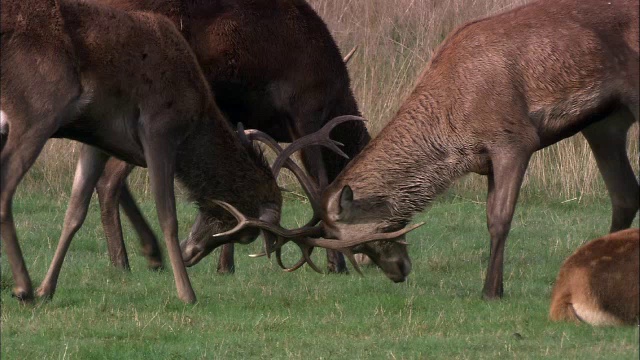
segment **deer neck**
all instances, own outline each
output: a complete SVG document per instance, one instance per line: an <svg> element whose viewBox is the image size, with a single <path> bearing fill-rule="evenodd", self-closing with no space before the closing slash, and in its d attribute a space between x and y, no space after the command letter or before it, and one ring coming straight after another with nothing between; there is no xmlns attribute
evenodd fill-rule
<svg viewBox="0 0 640 360"><path fill-rule="evenodd" d="M454 180L469 172L472 159L468 144L460 139L466 138L452 125L452 114L448 109L448 100L421 93L418 88L387 126L382 131L344 171L338 181L339 186L350 185L357 198L382 200L388 205L392 215L389 222L406 224L413 215L422 211L440 194L446 190Z"/></svg>
<svg viewBox="0 0 640 360"><path fill-rule="evenodd" d="M250 145L243 145L236 134L221 116L218 120L203 120L196 126L178 150L176 175L178 179L188 190L191 199L197 203L201 211L208 213L221 213L220 208L211 200L222 200L230 203L250 216L258 216L259 204L272 203L280 206L282 201L278 187L262 154Z"/></svg>

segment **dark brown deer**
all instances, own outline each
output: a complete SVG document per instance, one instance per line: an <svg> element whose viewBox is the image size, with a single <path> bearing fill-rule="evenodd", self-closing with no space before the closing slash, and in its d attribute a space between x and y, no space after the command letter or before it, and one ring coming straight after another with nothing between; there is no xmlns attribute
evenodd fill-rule
<svg viewBox="0 0 640 360"><path fill-rule="evenodd" d="M504 249L520 188L530 157L534 152L580 132L584 135L591 147L611 198L613 209L611 231L629 228L638 210L639 188L626 152L627 131L632 124L638 121L639 109L638 1L612 0L542 0L493 16L466 24L452 33L436 51L413 92L388 124L346 168L326 190L323 196L323 236L342 240L371 237L403 228L456 179L471 172L488 176L487 223L491 239L489 263L483 293L487 300L503 296L503 261ZM411 270L410 257L401 241L363 244L352 249L367 255L394 281L404 281ZM293 152L297 148L291 145L285 152Z"/></svg>
<svg viewBox="0 0 640 360"><path fill-rule="evenodd" d="M217 207L213 199L224 198L258 217L277 224L282 201L280 191L271 171L260 154L241 142L217 108L205 79L190 48L173 24L166 17L144 12L125 12L94 4L71 1L2 0L2 55L1 102L3 117L8 125L8 137L1 154L1 227L3 243L15 281L14 296L26 302L33 298L32 286L17 239L12 213L12 199L18 184L49 137L64 137L93 145L83 152L74 182L89 184L101 174L109 153L135 165L148 167L158 215L170 258L179 298L192 303L196 299L183 262L179 245L173 184L174 174L184 184L199 207L200 215L210 227L222 232L236 221ZM39 291L40 296L52 296L57 276L48 275ZM234 241L248 242L257 236L256 230L250 229L237 236ZM73 195L86 200L94 189L77 186ZM66 248L58 247L54 261L62 261Z"/></svg>
<svg viewBox="0 0 640 360"><path fill-rule="evenodd" d="M357 104L350 89L349 77L336 45L322 20L305 1L257 1L138 0L96 0L119 9L152 11L169 17L179 28L191 46L213 91L217 103L224 114L234 125L241 122L248 127L264 131L280 142L288 142L316 131L334 117L340 115L359 115ZM142 244L143 251L151 268L162 267L161 253L154 235L135 203L124 180L133 167L117 159L108 162L96 187L101 207L101 216L112 263L118 267L128 269L129 265L121 228L118 207L119 203L133 224ZM310 175L324 188L346 165L347 159L327 150L312 148L302 154L303 163ZM331 136L345 145L345 153L351 157L358 153L370 139L365 126L360 122L349 122L336 128ZM76 210L84 206L72 197L60 242L68 242L82 224L78 216L86 212ZM224 246L220 256L218 272L234 272L233 242ZM198 217L190 234L189 242L206 243L212 233L204 230ZM337 252L327 251L329 272L346 272L344 260Z"/></svg>
<svg viewBox="0 0 640 360"><path fill-rule="evenodd" d="M581 321L594 325L638 325L640 317L639 303L640 239L640 229L626 229L591 241L577 249L562 265L552 292L549 317L554 321Z"/></svg>

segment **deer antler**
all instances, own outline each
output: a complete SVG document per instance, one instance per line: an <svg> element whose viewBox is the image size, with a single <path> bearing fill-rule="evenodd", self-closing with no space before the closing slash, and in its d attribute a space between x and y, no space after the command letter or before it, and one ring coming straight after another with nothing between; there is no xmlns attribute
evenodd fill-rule
<svg viewBox="0 0 640 360"><path fill-rule="evenodd" d="M230 235L248 226L256 227L274 233L278 238L275 248L279 264L286 271L291 272L301 267L304 263L308 263L316 272L323 273L313 262L310 258L310 254L314 246L339 251L347 257L356 271L362 275L362 273L354 258L353 248L362 244L374 241L386 240L395 242L406 245L408 243L395 239L423 225L423 222L389 233L377 233L368 237L354 238L347 240L330 239L322 238L324 232L321 226L316 226L310 227L306 226L296 229L291 230L283 228L279 225L273 224L260 220L247 217L234 207L226 202L216 200L215 203L229 212L237 219L238 223L234 228L228 231L214 236L221 236ZM281 247L288 241L292 241L296 243L303 254L303 258L291 268L287 268L281 263L280 251Z"/></svg>
<svg viewBox="0 0 640 360"><path fill-rule="evenodd" d="M343 144L330 138L330 133L336 125L349 121L367 121L364 118L352 115L342 115L334 118L328 122L319 130L311 134L302 137L296 140L280 153L274 162L272 169L274 176L278 176L279 172L283 165L290 156L297 151L305 147L313 145L319 145L324 146L332 150L341 156L349 158L338 146L338 145L342 146Z"/></svg>
<svg viewBox="0 0 640 360"><path fill-rule="evenodd" d="M355 46L354 46L352 50L343 58L343 61L345 64L349 64L348 63L352 57L355 53L358 47L357 45Z"/></svg>
<svg viewBox="0 0 640 360"><path fill-rule="evenodd" d="M261 131L253 129L245 130L240 122L238 125L238 132L242 141L260 141L272 149L278 155L272 167L272 171L275 178L277 178L282 167L286 168L293 172L296 177L299 181L309 200L313 211L313 217L303 226L306 228L314 226L320 221L322 212L320 200L321 194L318 185L289 157L296 151L310 145L323 145L328 147L342 156L349 158L346 154L340 150L337 146L342 144L336 141L331 140L329 136L332 129L343 122L356 120L367 121L363 118L349 115L337 117L326 123L319 131L296 140L285 150L269 135ZM286 271L292 271L302 266L308 260L308 256L312 250L307 251L303 250L303 258L291 268L284 266L282 261L280 248L284 243L283 241L279 246L277 242L275 246L276 257L279 265ZM265 239L265 253L252 255L252 257L258 257L266 255L269 258L272 251L270 243ZM229 231L238 231L235 228ZM315 265L310 265L316 270Z"/></svg>
<svg viewBox="0 0 640 360"><path fill-rule="evenodd" d="M283 167L288 169L296 176L309 200L312 207L313 213L312 217L305 226L312 226L318 223L320 220L321 209L319 200L321 195L318 187L311 179L294 161L286 157ZM279 156L284 150L274 139L267 134L261 131L253 129L244 130L245 135L250 140L255 141L259 141L270 147ZM273 175L277 178L277 173Z"/></svg>

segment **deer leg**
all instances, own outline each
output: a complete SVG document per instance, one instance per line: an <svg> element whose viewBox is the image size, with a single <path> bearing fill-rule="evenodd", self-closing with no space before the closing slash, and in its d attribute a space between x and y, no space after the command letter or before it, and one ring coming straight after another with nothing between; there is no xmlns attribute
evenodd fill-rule
<svg viewBox="0 0 640 360"><path fill-rule="evenodd" d="M153 270L160 270L164 268L162 256L162 253L155 235L140 210L137 206L133 197L125 181L120 190L120 204L126 215L132 224L140 240L142 248L142 251L147 260L149 268Z"/></svg>
<svg viewBox="0 0 640 360"><path fill-rule="evenodd" d="M71 242L75 234L81 227L86 217L94 187L103 171L108 156L100 150L94 147L88 145L84 145L81 150L79 159L74 179L71 196L65 216L63 228L56 251L47 273L37 292L38 296L49 299L53 297L56 288L59 275L65 257Z"/></svg>
<svg viewBox="0 0 640 360"><path fill-rule="evenodd" d="M19 244L12 212L12 200L18 185L27 171L33 164L51 134L51 126L45 126L49 123L45 120L38 125L24 131L18 128L12 129L2 150L0 160L0 233L2 237L2 244L10 265L14 281L13 295L22 302L29 302L33 300L33 290L31 280Z"/></svg>
<svg viewBox="0 0 640 360"><path fill-rule="evenodd" d="M121 160L114 158L110 158L105 167L95 187L99 199L101 214L101 219L107 242L108 251L111 263L117 268L125 270L130 270L130 268L122 231L119 208L119 204L121 189L126 179L132 168L132 166Z"/></svg>
<svg viewBox="0 0 640 360"><path fill-rule="evenodd" d="M216 271L221 274L230 274L234 273L235 269L234 260L234 243L223 244L219 258L218 266Z"/></svg>
<svg viewBox="0 0 640 360"><path fill-rule="evenodd" d="M633 124L634 118L630 111L624 110L611 115L604 120L594 124L582 131L590 146L602 175L612 203L612 216L610 233L630 227L638 211L639 205L638 200L640 196L638 182L631 167L627 153L626 145L628 128Z"/></svg>
<svg viewBox="0 0 640 360"><path fill-rule="evenodd" d="M182 257L178 237L178 228L174 188L174 177L176 165L176 149L171 146L172 141L166 141L173 136L164 136L155 132L151 134L146 133L141 136L152 189L154 194L158 218L164 237L174 275L175 283L179 298L186 303L196 303L196 297L190 282Z"/></svg>
<svg viewBox="0 0 640 360"><path fill-rule="evenodd" d="M119 204L132 224L140 240L143 253L147 259L149 268L155 270L163 268L162 255L156 237L136 204L126 184L126 179L134 166L112 157L107 164L105 170L96 187L101 208L101 217L107 240L109 254L112 264L123 269L129 269L129 263L123 236L119 208Z"/></svg>
<svg viewBox="0 0 640 360"><path fill-rule="evenodd" d="M503 296L503 271L504 249L524 175L526 171L531 154L527 153L519 155L511 154L504 156L492 157L492 170L488 176L487 223L491 239L490 258L483 290L483 298L488 299L496 299Z"/></svg>

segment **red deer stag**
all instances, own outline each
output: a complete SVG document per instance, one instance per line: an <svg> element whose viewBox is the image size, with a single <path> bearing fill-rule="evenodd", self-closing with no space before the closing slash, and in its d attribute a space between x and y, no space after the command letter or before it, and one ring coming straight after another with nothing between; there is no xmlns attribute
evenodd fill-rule
<svg viewBox="0 0 640 360"><path fill-rule="evenodd" d="M192 48L214 93L215 99L226 118L234 124L241 122L248 127L264 131L280 142L288 142L317 130L334 117L340 115L359 115L357 104L350 89L349 77L338 50L325 24L306 2L275 1L263 2L244 0L231 2L225 1L165 0L93 0L123 10L137 10L152 11L167 16L177 25ZM156 239L135 203L124 180L133 167L120 160L113 159L108 162L96 187L101 207L101 215L112 263L118 267L129 269L129 264L120 223L118 202L132 222L142 244L143 251L151 268L162 267L162 259ZM347 159L327 150L315 148L302 153L303 163L311 176L324 188L346 165ZM345 153L351 157L358 153L371 138L362 122L350 122L336 128L331 136L345 145ZM88 204L80 204L72 197L60 242L68 242L82 224L77 215L85 212L76 210ZM223 246L217 270L222 273L234 272L233 243ZM201 218L197 218L187 241L194 243L206 243L213 232L204 231ZM346 272L344 260L338 253L327 251L329 272ZM269 41L264 40L265 34L269 34ZM297 53L291 57L292 48Z"/></svg>
<svg viewBox="0 0 640 360"><path fill-rule="evenodd" d="M196 301L182 258L179 245L173 184L174 174L184 184L199 207L201 217L208 220L207 225L220 231L233 226L234 219L217 208L213 199L223 197L247 211L270 222L278 223L282 198L275 179L260 154L243 144L219 111L190 47L168 19L151 13L119 11L108 7L77 1L2 0L2 50L1 107L10 131L1 154L1 227L3 243L15 281L14 296L26 302L33 298L32 286L17 239L12 213L12 199L19 182L35 160L48 138L61 137L77 140L94 146L83 152L74 183L91 183L88 178L97 179L108 157L104 151L138 166L148 167L158 215L168 250L179 298L186 302ZM42 296L52 296L56 279L48 275L38 293ZM89 199L92 187L75 187L73 196ZM238 236L239 241L252 241L258 234L251 229ZM66 248L59 247L53 261L62 261Z"/></svg>
<svg viewBox="0 0 640 360"><path fill-rule="evenodd" d="M551 296L550 317L552 321L581 321L594 325L638 325L640 316L639 305L640 229L626 229L591 241L577 249L563 264L560 270Z"/></svg>
<svg viewBox="0 0 640 360"><path fill-rule="evenodd" d="M353 159L324 193L322 203L323 237L345 240L373 237L405 227L414 215L424 209L457 178L471 172L488 175L487 224L491 239L490 256L483 292L486 300L503 296L503 261L504 249L520 188L530 157L534 152L580 132L584 135L591 147L611 198L613 209L611 232L629 227L638 211L639 188L626 153L626 141L628 128L638 120L639 110L638 0L542 0L462 26L446 39L433 56L415 89L386 127ZM393 281L404 281L411 268L410 257L401 241L362 244L352 250L368 255ZM290 146L282 153L284 158L299 147Z"/></svg>

